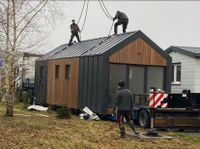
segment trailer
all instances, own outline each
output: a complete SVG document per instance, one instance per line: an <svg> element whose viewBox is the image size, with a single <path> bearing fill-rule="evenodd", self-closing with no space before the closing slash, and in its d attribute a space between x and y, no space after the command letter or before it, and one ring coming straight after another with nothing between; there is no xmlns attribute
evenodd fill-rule
<svg viewBox="0 0 200 149"><path fill-rule="evenodd" d="M132 115L135 122L139 124L139 126L144 127L148 127L160 129L191 129L200 130L200 93L190 93L190 90L182 90L184 91L180 94L176 94L172 93L169 94L162 91L157 90L154 88L150 93L149 95L141 94L134 94L134 101L135 105L134 105Z"/></svg>

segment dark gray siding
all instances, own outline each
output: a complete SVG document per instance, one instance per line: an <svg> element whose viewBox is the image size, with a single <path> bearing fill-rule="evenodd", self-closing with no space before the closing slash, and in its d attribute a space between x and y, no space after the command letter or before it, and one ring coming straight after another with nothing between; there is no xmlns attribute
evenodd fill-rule
<svg viewBox="0 0 200 149"><path fill-rule="evenodd" d="M48 75L47 71L48 63L47 61L36 61L35 66L35 83L34 96L35 96L37 100L37 104L42 104L42 105L47 103L47 79ZM39 74L41 73L41 67L43 67L43 74ZM41 79L41 75L43 76Z"/></svg>
<svg viewBox="0 0 200 149"><path fill-rule="evenodd" d="M96 112L105 112L107 107L106 105L107 105L106 101L108 92L108 81L107 83L108 74L107 70L108 64L103 56L93 56L89 57L87 56L85 57L81 57L80 62L79 82L79 108L82 108L86 106L92 110ZM107 89L107 93L106 91Z"/></svg>

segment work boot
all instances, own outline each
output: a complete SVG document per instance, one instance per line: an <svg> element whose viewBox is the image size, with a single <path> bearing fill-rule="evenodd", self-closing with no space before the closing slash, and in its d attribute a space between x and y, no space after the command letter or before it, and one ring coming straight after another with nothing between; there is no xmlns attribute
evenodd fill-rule
<svg viewBox="0 0 200 149"><path fill-rule="evenodd" d="M71 46L72 44L73 43L69 43L68 46Z"/></svg>
<svg viewBox="0 0 200 149"><path fill-rule="evenodd" d="M121 132L120 134L121 138L125 138L126 134L125 132Z"/></svg>
<svg viewBox="0 0 200 149"><path fill-rule="evenodd" d="M124 138L126 136L125 129L123 126L121 129L121 137Z"/></svg>

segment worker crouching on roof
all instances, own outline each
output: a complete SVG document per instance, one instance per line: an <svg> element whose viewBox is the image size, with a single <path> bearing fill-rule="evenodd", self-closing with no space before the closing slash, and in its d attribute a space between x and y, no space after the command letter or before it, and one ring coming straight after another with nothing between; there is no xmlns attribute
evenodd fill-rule
<svg viewBox="0 0 200 149"><path fill-rule="evenodd" d="M127 32L126 31L129 20L126 14L120 11L117 11L117 12L114 18L113 17L113 21L117 19L119 20L114 24L114 33L117 34L117 27L122 24L123 26L123 33Z"/></svg>
<svg viewBox="0 0 200 149"><path fill-rule="evenodd" d="M135 126L133 121L132 120L131 116L133 104L132 101L132 92L129 90L125 88L125 82L123 81L119 81L118 84L118 90L115 95L115 110L117 115L117 119L119 124L119 126L121 137L125 137L126 133L125 132L125 128L123 123L124 119L125 118L128 124L132 130L134 134L138 134L138 132L136 132Z"/></svg>
<svg viewBox="0 0 200 149"><path fill-rule="evenodd" d="M72 21L72 24L70 25L71 33L71 37L69 42L69 46L72 45L72 41L74 37L75 35L78 41L79 43L80 41L79 34L77 34L81 31L80 30L78 26L75 22L74 18Z"/></svg>

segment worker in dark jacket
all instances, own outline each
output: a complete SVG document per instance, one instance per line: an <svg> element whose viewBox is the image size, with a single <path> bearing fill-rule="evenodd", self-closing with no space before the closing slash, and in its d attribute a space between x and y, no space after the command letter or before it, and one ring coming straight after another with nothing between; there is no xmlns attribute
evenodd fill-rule
<svg viewBox="0 0 200 149"><path fill-rule="evenodd" d="M71 37L69 42L69 46L72 45L72 41L74 37L75 35L78 41L79 43L80 41L79 34L77 34L81 31L80 30L78 26L75 22L74 18L72 21L72 24L70 25L71 33Z"/></svg>
<svg viewBox="0 0 200 149"><path fill-rule="evenodd" d="M131 114L133 105L132 100L132 92L129 90L125 88L125 82L123 81L119 81L118 84L118 90L115 95L115 110L117 114L117 118L119 125L119 126L121 137L124 137L126 135L125 130L125 128L123 124L124 118L125 118L128 124L131 128L134 134L139 134L137 133L134 124L131 118Z"/></svg>
<svg viewBox="0 0 200 149"><path fill-rule="evenodd" d="M117 12L114 18L113 17L113 21L117 19L119 20L114 24L114 33L117 34L117 27L122 24L123 26L123 33L127 32L126 31L129 20L126 14L120 11L117 11Z"/></svg>

